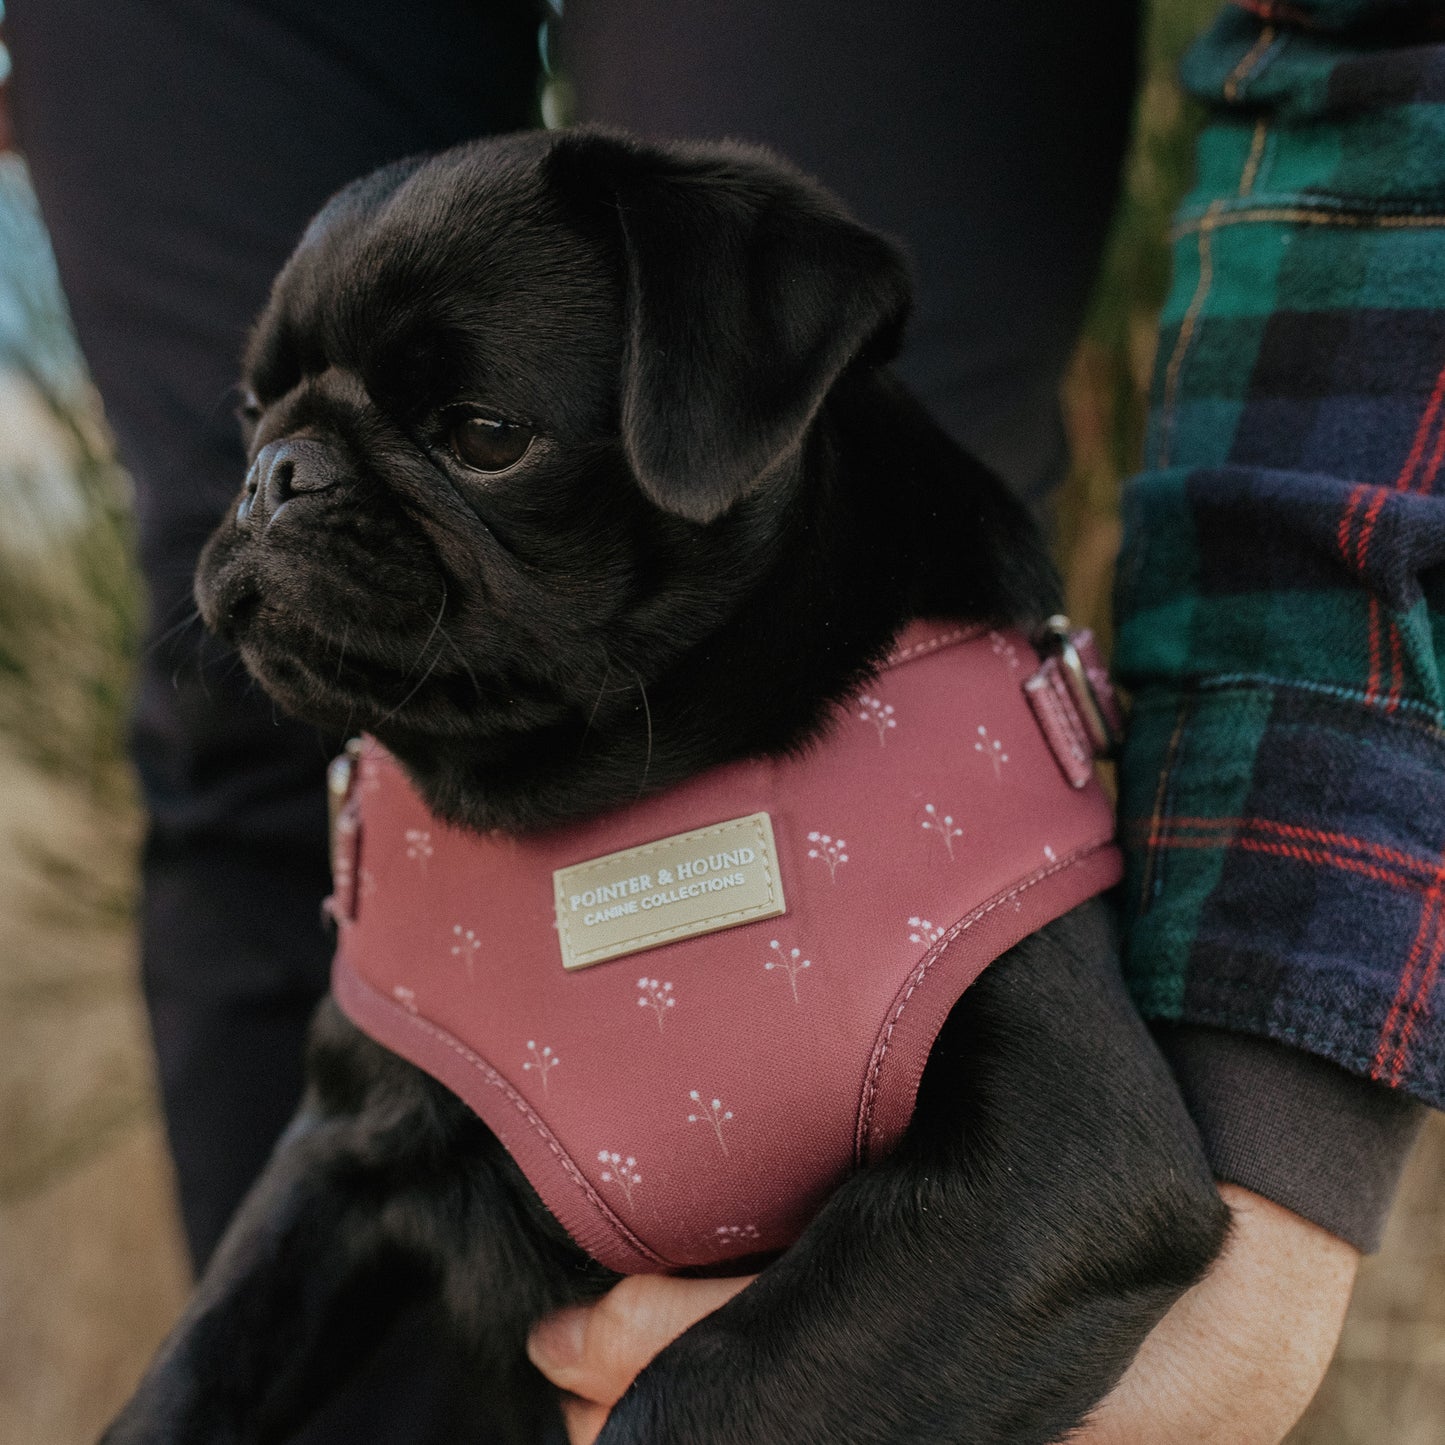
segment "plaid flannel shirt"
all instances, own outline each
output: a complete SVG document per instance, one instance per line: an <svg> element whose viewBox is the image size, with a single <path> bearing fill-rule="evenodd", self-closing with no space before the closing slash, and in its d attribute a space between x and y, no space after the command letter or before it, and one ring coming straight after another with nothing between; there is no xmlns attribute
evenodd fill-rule
<svg viewBox="0 0 1445 1445"><path fill-rule="evenodd" d="M1212 107L1195 187L1177 218L1174 284L1163 319L1145 471L1128 484L1117 600L1117 668L1135 703L1121 770L1130 987L1146 1016L1264 1036L1310 1051L1441 1108L1445 1103L1445 389L1445 4L1410 0L1236 0L1184 62L1185 86Z"/></svg>

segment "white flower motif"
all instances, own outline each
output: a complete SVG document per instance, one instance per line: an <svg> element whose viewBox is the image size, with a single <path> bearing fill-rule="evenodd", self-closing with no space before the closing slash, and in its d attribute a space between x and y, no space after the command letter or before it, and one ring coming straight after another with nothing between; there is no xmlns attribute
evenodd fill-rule
<svg viewBox="0 0 1445 1445"><path fill-rule="evenodd" d="M618 1151L599 1150L598 1159L605 1167L600 1174L601 1181L605 1183L615 1183L621 1188L629 1208L632 1206L632 1189L642 1183L642 1177L637 1168L637 1160L631 1155L623 1157Z"/></svg>
<svg viewBox="0 0 1445 1445"><path fill-rule="evenodd" d="M910 929L909 938L911 942L932 946L943 936L944 928L923 917L913 916L908 919L908 925Z"/></svg>
<svg viewBox="0 0 1445 1445"><path fill-rule="evenodd" d="M1016 647L996 629L989 633L990 649L994 656L1005 658L1009 665L1011 671L1016 671L1019 666L1018 656Z"/></svg>
<svg viewBox="0 0 1445 1445"><path fill-rule="evenodd" d="M1052 863L1056 860L1057 856L1054 849L1046 844L1043 850L1046 860Z"/></svg>
<svg viewBox="0 0 1445 1445"><path fill-rule="evenodd" d="M794 1002L798 1003L797 981L799 973L812 967L811 961L802 957L800 948L794 947L784 952L778 939L770 941L770 948L777 957L765 961L764 966L766 971L782 970L788 978Z"/></svg>
<svg viewBox="0 0 1445 1445"><path fill-rule="evenodd" d="M954 818L949 814L941 814L932 802L924 805L925 818L920 823L922 830L932 833L941 840L950 859L954 859L953 839L962 836L963 830L955 824Z"/></svg>
<svg viewBox="0 0 1445 1445"><path fill-rule="evenodd" d="M887 732L898 727L893 705L884 703L875 696L866 693L859 696L860 709L856 715L859 720L872 724L877 732L880 746L885 745Z"/></svg>
<svg viewBox="0 0 1445 1445"><path fill-rule="evenodd" d="M427 860L433 855L434 850L429 830L410 828L405 831L404 838L407 845L406 852L408 858L419 863L424 871Z"/></svg>
<svg viewBox="0 0 1445 1445"><path fill-rule="evenodd" d="M455 924L452 930L455 940L449 951L453 957L462 959L466 967L469 981L474 981L474 961L482 945L480 940L472 929L463 929L462 924Z"/></svg>
<svg viewBox="0 0 1445 1445"><path fill-rule="evenodd" d="M415 992L411 988L401 985L394 985L392 991L393 995L400 1004L409 1012L415 1014L417 1010L415 999Z"/></svg>
<svg viewBox="0 0 1445 1445"><path fill-rule="evenodd" d="M688 1114L688 1123L704 1122L710 1124L723 1155L728 1157L729 1151L723 1132L723 1124L733 1119L733 1112L724 1108L722 1101L715 1097L709 1102L702 1099L699 1090L691 1090L688 1098L698 1106L698 1112Z"/></svg>
<svg viewBox="0 0 1445 1445"><path fill-rule="evenodd" d="M535 1071L539 1074L545 1093L549 1090L548 1076L551 1070L561 1062L550 1046L544 1046L539 1050L535 1040L527 1040L527 1048L531 1057L523 1066L524 1071Z"/></svg>
<svg viewBox="0 0 1445 1445"><path fill-rule="evenodd" d="M848 862L847 846L844 840L815 830L810 832L807 836L809 842L815 845L807 853L808 859L821 859L829 870L830 880L836 883L837 870L839 866Z"/></svg>
<svg viewBox="0 0 1445 1445"><path fill-rule="evenodd" d="M756 1224L746 1224L744 1225L723 1225L717 1226L715 1233L718 1238L727 1243L750 1242L758 1241L760 1237Z"/></svg>
<svg viewBox="0 0 1445 1445"><path fill-rule="evenodd" d="M974 750L982 754L990 761L996 777L1001 777L1002 766L1010 760L1000 741L991 737L986 727L980 724L977 729L978 739L974 744Z"/></svg>
<svg viewBox="0 0 1445 1445"><path fill-rule="evenodd" d="M645 977L639 978L637 985L639 991L638 1006L644 1008L651 1008L655 1013L658 1029L662 1032L665 1013L675 1006L676 1000L673 994L673 983Z"/></svg>

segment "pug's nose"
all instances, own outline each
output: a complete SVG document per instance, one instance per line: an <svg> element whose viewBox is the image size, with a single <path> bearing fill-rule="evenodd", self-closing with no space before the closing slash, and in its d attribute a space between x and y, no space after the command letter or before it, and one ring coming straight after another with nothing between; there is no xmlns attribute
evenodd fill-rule
<svg viewBox="0 0 1445 1445"><path fill-rule="evenodd" d="M333 449L324 443L305 439L288 439L269 443L258 453L247 475L244 494L236 512L237 522L268 523L295 496L326 491L335 486L339 478L339 467Z"/></svg>

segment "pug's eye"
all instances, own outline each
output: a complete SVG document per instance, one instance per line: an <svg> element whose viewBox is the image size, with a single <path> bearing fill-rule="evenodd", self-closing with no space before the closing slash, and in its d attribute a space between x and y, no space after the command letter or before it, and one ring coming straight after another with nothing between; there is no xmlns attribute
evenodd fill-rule
<svg viewBox="0 0 1445 1445"><path fill-rule="evenodd" d="M247 391L242 394L240 402L236 410L236 415L243 425L253 425L259 420L263 409L257 397L251 391Z"/></svg>
<svg viewBox="0 0 1445 1445"><path fill-rule="evenodd" d="M469 415L452 423L448 432L448 443L453 454L461 464L473 470L491 473L503 471L519 462L531 446L534 434L524 426L485 416Z"/></svg>

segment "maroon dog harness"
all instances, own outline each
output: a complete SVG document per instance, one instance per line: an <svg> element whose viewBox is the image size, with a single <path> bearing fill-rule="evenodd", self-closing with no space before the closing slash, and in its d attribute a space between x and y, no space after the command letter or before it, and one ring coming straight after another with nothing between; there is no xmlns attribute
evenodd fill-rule
<svg viewBox="0 0 1445 1445"><path fill-rule="evenodd" d="M627 1274L714 1266L787 1247L850 1172L889 1153L905 1131L932 1042L957 999L992 959L1121 877L1111 804L1092 774L1092 757L1115 721L1107 685L1082 636L1060 636L1044 661L1021 635L939 624L911 624L874 684L840 708L823 741L800 757L736 762L604 816L525 837L460 832L430 816L393 757L369 739L340 767L332 907L340 932L332 986L341 1008L360 1029L450 1087L494 1130L577 1243L602 1263Z"/></svg>

